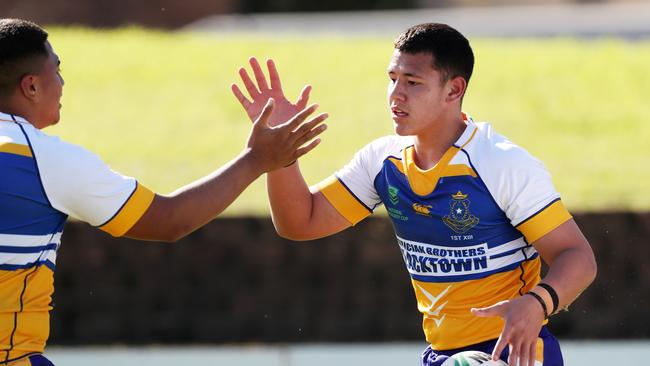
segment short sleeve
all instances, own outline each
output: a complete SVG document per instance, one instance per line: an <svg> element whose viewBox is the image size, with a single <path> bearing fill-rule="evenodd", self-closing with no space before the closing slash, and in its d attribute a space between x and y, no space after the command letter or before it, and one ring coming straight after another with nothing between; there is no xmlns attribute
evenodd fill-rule
<svg viewBox="0 0 650 366"><path fill-rule="evenodd" d="M140 184L133 178L122 175L112 170L96 155L81 147L64 142L59 139L36 132L31 138L38 169L45 193L53 208L59 211L97 227L115 236L124 235L141 217L153 201L154 195L152 191Z"/></svg>
<svg viewBox="0 0 650 366"><path fill-rule="evenodd" d="M525 237L529 243L533 243L571 218L552 182L551 175L540 161L529 154L524 150L505 141L500 147L504 149L499 160L500 166L495 168L495 174L491 174L492 185L491 190L495 193L495 198L510 221Z"/></svg>
<svg viewBox="0 0 650 366"><path fill-rule="evenodd" d="M375 207L382 203L374 187L374 180L378 172L377 163L378 157L378 145L382 145L382 140L377 140L357 152L351 161L340 170L330 177L321 182L315 186L334 207L337 211L349 221L353 226L372 213Z"/></svg>

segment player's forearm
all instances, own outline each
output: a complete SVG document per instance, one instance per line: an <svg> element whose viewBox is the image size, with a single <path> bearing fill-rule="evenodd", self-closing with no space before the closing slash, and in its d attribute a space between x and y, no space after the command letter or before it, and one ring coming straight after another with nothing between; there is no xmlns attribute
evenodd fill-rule
<svg viewBox="0 0 650 366"><path fill-rule="evenodd" d="M588 246L584 247L577 247L564 250L557 255L550 266L547 274L542 281L552 287L557 292L559 303L557 311L566 308L592 283L596 276L597 266L593 253ZM539 287L533 290L545 299L548 305L548 312L552 312L552 299L546 290Z"/></svg>
<svg viewBox="0 0 650 366"><path fill-rule="evenodd" d="M267 173L267 187L273 222L278 234L288 239L300 240L309 230L313 207L313 196L300 171L298 162L288 167Z"/></svg>
<svg viewBox="0 0 650 366"><path fill-rule="evenodd" d="M241 193L248 186L263 173L263 169L259 166L253 157L246 150L238 156L211 174L176 190L167 196L156 196L152 205L158 205L144 214L152 217L145 217L126 235L130 237L147 240L170 241L175 241L185 236L209 222L226 209Z"/></svg>

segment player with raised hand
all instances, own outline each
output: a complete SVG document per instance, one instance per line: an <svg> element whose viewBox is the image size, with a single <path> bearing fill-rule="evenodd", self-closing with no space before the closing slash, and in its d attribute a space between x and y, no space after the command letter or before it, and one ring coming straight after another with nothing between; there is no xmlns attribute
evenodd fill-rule
<svg viewBox="0 0 650 366"><path fill-rule="evenodd" d="M375 140L359 151L347 165L325 181L309 188L297 163L267 174L267 184L274 225L281 236L295 240L309 240L333 234L356 224L383 204L393 222L398 243L414 288L419 310L423 316L423 329L429 346L422 354L422 366L440 366L452 355L470 350L491 354L493 359L507 360L511 366L558 366L563 364L559 343L545 326L548 317L565 308L594 280L596 265L591 247L564 206L544 165L523 149L496 132L488 123L477 123L460 109L473 70L474 56L468 40L456 30L444 24L430 23L412 26L397 38L388 68L388 103L396 134ZM256 117L260 107L270 96L283 102L270 119L282 120L306 103L309 89L304 90L296 105L287 102L281 90L277 71L272 61L267 62L271 83L269 88L257 60L250 59L257 86L242 69L240 74L251 99L247 99L236 86L232 90L252 120ZM549 270L541 280L541 259L547 263Z"/></svg>
<svg viewBox="0 0 650 366"><path fill-rule="evenodd" d="M267 97L256 111L256 117L246 144L239 155L213 173L167 195L156 194L132 178L116 173L91 152L46 134L40 130L59 122L63 84L59 59L48 40L48 34L36 24L18 19L0 19L0 306L0 366L47 366L53 364L42 355L49 332L49 315L56 258L65 222L70 215L115 236L124 236L145 240L176 241L212 220L234 201L247 186L264 173L288 165L317 146L319 140L313 140L325 130L325 114L308 119L317 108L303 103L291 113L283 113L284 119L275 119L272 127L268 122L275 108L273 99Z"/></svg>

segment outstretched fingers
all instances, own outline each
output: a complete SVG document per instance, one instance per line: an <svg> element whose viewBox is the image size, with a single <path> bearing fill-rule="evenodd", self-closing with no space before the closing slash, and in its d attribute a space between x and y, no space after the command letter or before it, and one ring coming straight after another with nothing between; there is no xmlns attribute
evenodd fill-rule
<svg viewBox="0 0 650 366"><path fill-rule="evenodd" d="M254 122L254 128L261 126L262 127L268 127L268 121L273 111L275 102L273 98L269 98L260 115Z"/></svg>
<svg viewBox="0 0 650 366"><path fill-rule="evenodd" d="M295 160L306 154L315 148L321 141L320 139L315 139L308 144L296 150L295 156Z"/></svg>
<svg viewBox="0 0 650 366"><path fill-rule="evenodd" d="M300 112L295 115L288 121L279 126L285 127L293 131L297 129L309 115L310 115L318 108L318 104L314 104L306 108L302 109Z"/></svg>
<svg viewBox="0 0 650 366"><path fill-rule="evenodd" d="M258 61L255 57L251 57L250 59L249 57L249 62L253 71L260 93L261 92L268 90L268 85L266 79L266 78L260 65Z"/></svg>
<svg viewBox="0 0 650 366"><path fill-rule="evenodd" d="M504 333L502 333L498 339L497 343L496 344L492 353L492 360L496 361L497 360L499 359L502 353L505 349L508 346L509 342L508 336Z"/></svg>
<svg viewBox="0 0 650 366"><path fill-rule="evenodd" d="M529 353L529 357L528 366L534 366L536 358L537 346L537 340L530 345Z"/></svg>
<svg viewBox="0 0 650 366"><path fill-rule="evenodd" d="M233 83L232 85L231 83L231 90L236 98L240 103L245 110L247 110L251 106L252 102L245 96L237 85Z"/></svg>
<svg viewBox="0 0 650 366"><path fill-rule="evenodd" d="M277 68L273 60L269 58L266 62L269 73L269 77L271 86L271 89L280 91L282 90L281 81Z"/></svg>
<svg viewBox="0 0 650 366"><path fill-rule="evenodd" d="M312 89L311 85L306 85L302 90L296 102L296 106L300 109L304 109L306 106L309 100L310 93Z"/></svg>
<svg viewBox="0 0 650 366"><path fill-rule="evenodd" d="M239 74L245 87L248 92L251 99L255 100L255 99L259 94L260 96L260 92L255 85L245 68L241 67L238 71Z"/></svg>
<svg viewBox="0 0 650 366"><path fill-rule="evenodd" d="M321 114L302 125L294 134L295 135L294 146L301 146L314 138L319 135L327 129L327 124L320 124L327 118L327 114Z"/></svg>

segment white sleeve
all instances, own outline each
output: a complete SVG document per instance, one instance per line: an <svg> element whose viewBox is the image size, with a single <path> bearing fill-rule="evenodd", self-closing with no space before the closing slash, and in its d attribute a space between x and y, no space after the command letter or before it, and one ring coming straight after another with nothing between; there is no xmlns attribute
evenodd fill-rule
<svg viewBox="0 0 650 366"><path fill-rule="evenodd" d="M134 178L124 176L112 170L96 155L81 147L61 141L59 138L46 135L35 131L30 138L45 193L53 208L117 236L124 234L144 213L153 199L153 192L138 184Z"/></svg>
<svg viewBox="0 0 650 366"><path fill-rule="evenodd" d="M341 215L354 225L372 213L381 202L380 198L374 186L374 181L381 167L381 153L385 150L387 138L382 138L374 141L358 151L350 162L332 176L316 185L317 189L322 193Z"/></svg>
<svg viewBox="0 0 650 366"><path fill-rule="evenodd" d="M479 165L484 171L479 171L493 197L509 219L512 225L521 231L528 241L532 243L572 217L560 201L560 195L556 190L552 182L551 176L541 161L531 156L528 152L506 140L494 144L496 148L492 150L491 163Z"/></svg>

